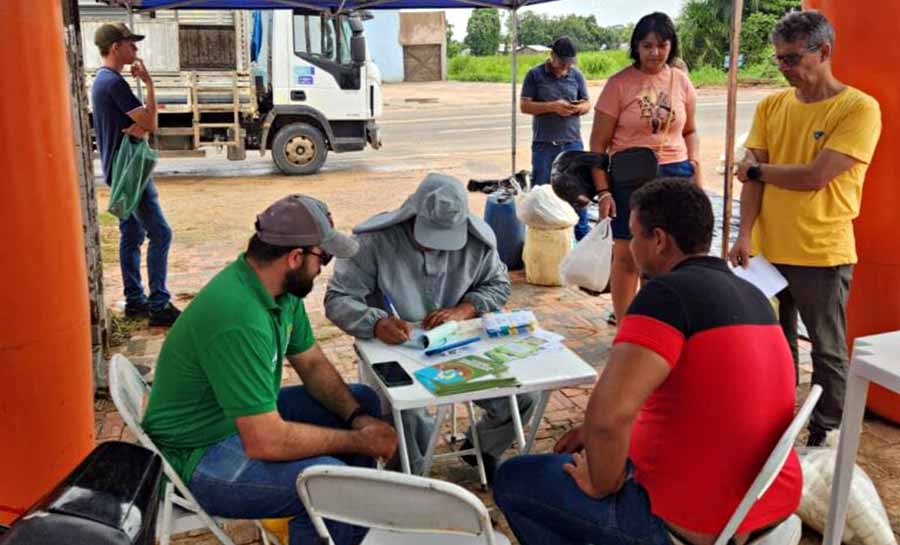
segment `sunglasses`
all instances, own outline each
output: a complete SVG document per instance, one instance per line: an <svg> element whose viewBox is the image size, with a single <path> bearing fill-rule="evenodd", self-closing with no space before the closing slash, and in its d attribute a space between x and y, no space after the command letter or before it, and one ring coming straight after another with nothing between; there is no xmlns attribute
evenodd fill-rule
<svg viewBox="0 0 900 545"><path fill-rule="evenodd" d="M783 64L789 67L793 67L799 64L805 54L818 51L819 47L813 47L815 48L810 48L801 53L790 53L783 55L774 55L770 58L772 62L777 65Z"/></svg>
<svg viewBox="0 0 900 545"><path fill-rule="evenodd" d="M319 258L323 267L327 266L333 259L332 255L324 251L320 252L316 252L312 250L304 250L304 253L310 254L315 256Z"/></svg>

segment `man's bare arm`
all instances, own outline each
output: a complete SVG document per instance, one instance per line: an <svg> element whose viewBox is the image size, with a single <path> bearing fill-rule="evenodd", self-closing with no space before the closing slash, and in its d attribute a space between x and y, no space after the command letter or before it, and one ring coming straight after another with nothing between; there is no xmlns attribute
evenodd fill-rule
<svg viewBox="0 0 900 545"><path fill-rule="evenodd" d="M314 344L311 348L302 353L288 356L288 360L300 377L304 385L311 395L331 412L344 420L360 405L358 403L337 371L324 354L318 344Z"/></svg>
<svg viewBox="0 0 900 545"><path fill-rule="evenodd" d="M132 76L141 81L146 86L146 92L145 105L127 113L132 120L144 130L148 132L155 132L158 128L158 118L157 107L155 99L155 90L153 82L142 61L136 60L132 65Z"/></svg>
<svg viewBox="0 0 900 545"><path fill-rule="evenodd" d="M743 182L740 197L740 225L737 239L729 252L729 260L732 266L742 266L746 268L749 264L752 228L761 209L764 184L747 179L745 174L748 165L768 163L768 151L761 149L747 149L745 156L740 165L738 179Z"/></svg>
<svg viewBox="0 0 900 545"><path fill-rule="evenodd" d="M670 370L667 362L653 351L633 343L618 343L612 350L609 362L593 390L586 412L584 428L585 446L591 483L596 497L602 497L617 492L624 482L632 425L645 401L668 377Z"/></svg>
<svg viewBox="0 0 900 545"><path fill-rule="evenodd" d="M326 428L303 423L284 421L277 411L237 418L235 422L248 458L270 461L285 461L312 457L329 454L365 453L367 439L359 431Z"/></svg>
<svg viewBox="0 0 900 545"><path fill-rule="evenodd" d="M520 99L520 111L525 114L534 115L555 114L563 116L573 115L575 109L570 103L561 100L553 101L534 101L533 99L524 97Z"/></svg>
<svg viewBox="0 0 900 545"><path fill-rule="evenodd" d="M838 176L851 168L860 161L848 155L829 149L823 149L812 163L805 165L777 165L761 164L761 179L764 183L774 185L785 189L799 191L814 191L823 189Z"/></svg>

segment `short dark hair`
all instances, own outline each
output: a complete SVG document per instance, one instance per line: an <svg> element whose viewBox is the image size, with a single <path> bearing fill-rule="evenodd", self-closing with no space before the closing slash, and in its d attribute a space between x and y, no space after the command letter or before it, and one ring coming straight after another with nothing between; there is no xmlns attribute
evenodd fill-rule
<svg viewBox="0 0 900 545"><path fill-rule="evenodd" d="M817 50L826 42L834 46L834 30L827 17L818 11L812 10L808 11L787 13L776 25L772 33L772 42L793 43L800 41L805 41L808 48L812 50Z"/></svg>
<svg viewBox="0 0 900 545"><path fill-rule="evenodd" d="M267 243L261 240L257 234L254 234L249 241L246 252L246 256L265 264L273 262L293 250L300 248L295 246L280 246Z"/></svg>
<svg viewBox="0 0 900 545"><path fill-rule="evenodd" d="M98 46L100 56L105 57L109 55L111 48L113 44L109 44L102 46Z"/></svg>
<svg viewBox="0 0 900 545"><path fill-rule="evenodd" d="M645 235L658 227L671 235L682 252L687 255L708 253L711 244L714 219L711 203L706 194L686 178L668 177L655 180L644 185L633 193L631 199L631 207L636 213L637 219Z"/></svg>
<svg viewBox="0 0 900 545"><path fill-rule="evenodd" d="M654 12L641 18L635 26L630 39L630 56L636 67L640 66L639 44L649 33L656 33L663 41L670 41L671 47L666 63L672 65L675 59L679 57L679 42L674 23L670 17L664 13L658 12Z"/></svg>

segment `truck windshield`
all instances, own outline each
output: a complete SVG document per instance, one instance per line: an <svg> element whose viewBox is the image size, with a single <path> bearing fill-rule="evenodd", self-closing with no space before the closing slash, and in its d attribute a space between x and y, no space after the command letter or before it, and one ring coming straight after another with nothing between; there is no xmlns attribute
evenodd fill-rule
<svg viewBox="0 0 900 545"><path fill-rule="evenodd" d="M294 35L293 40L295 53L301 56L309 56L320 59L326 59L336 63L344 65L351 64L350 45L351 29L346 16L311 15L295 14L293 18Z"/></svg>

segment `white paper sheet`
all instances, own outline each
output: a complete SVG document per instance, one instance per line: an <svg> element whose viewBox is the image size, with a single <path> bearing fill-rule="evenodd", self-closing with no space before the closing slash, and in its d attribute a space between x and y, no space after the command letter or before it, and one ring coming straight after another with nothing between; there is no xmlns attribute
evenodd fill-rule
<svg viewBox="0 0 900 545"><path fill-rule="evenodd" d="M787 287L787 281L775 267L761 254L750 259L748 268L738 267L732 267L731 269L737 276L746 280L762 291L767 298L770 298Z"/></svg>

